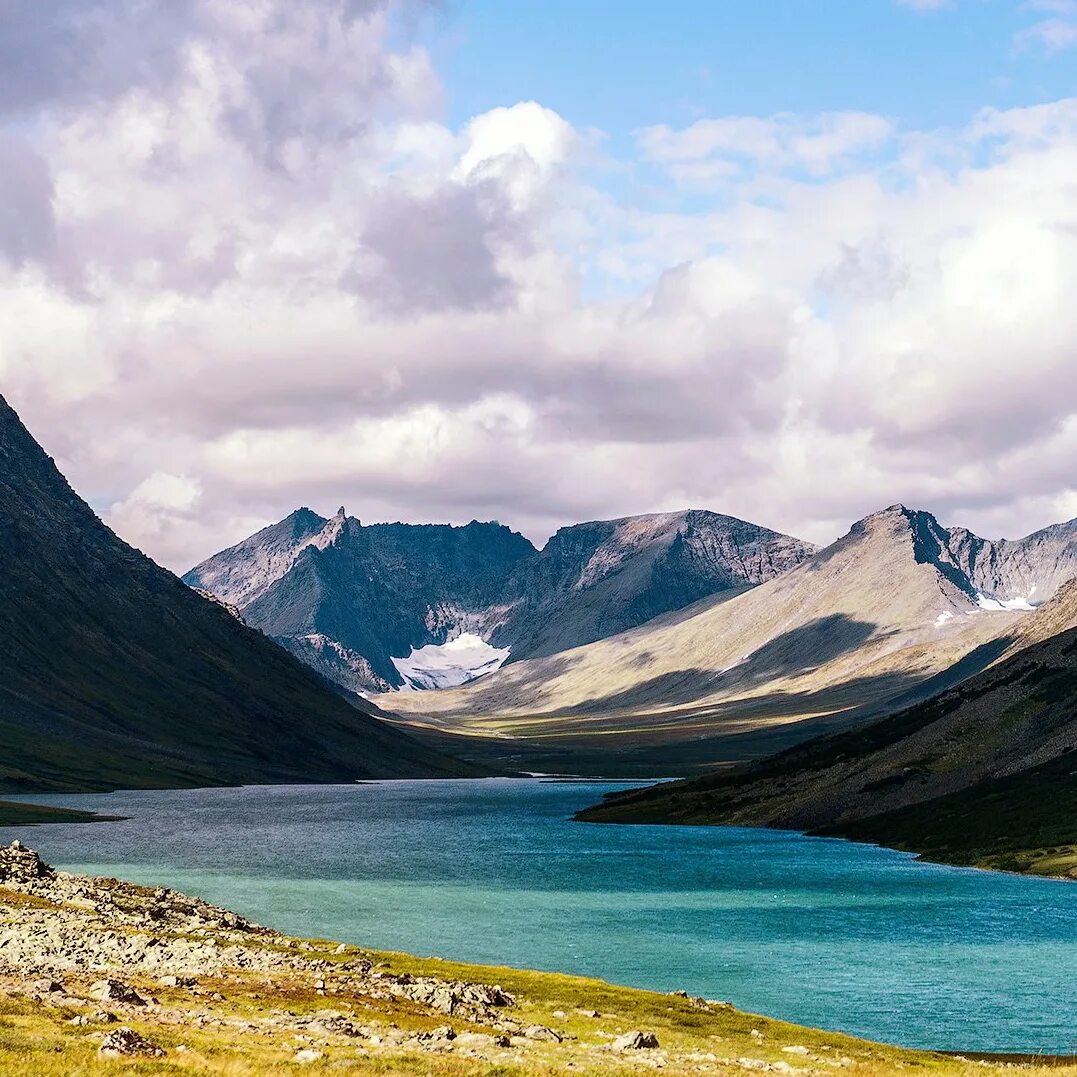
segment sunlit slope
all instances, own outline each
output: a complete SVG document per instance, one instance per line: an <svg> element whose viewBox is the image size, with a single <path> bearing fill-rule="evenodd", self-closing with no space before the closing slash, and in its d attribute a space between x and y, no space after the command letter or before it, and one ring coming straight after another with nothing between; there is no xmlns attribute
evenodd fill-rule
<svg viewBox="0 0 1077 1077"><path fill-rule="evenodd" d="M1017 632L1012 650L999 662L936 697L860 729L824 738L727 774L616 796L582 815L591 821L757 824L819 831L911 849L940 860L1077 877L1077 581L1071 581Z"/></svg>
<svg viewBox="0 0 1077 1077"><path fill-rule="evenodd" d="M967 663L946 675L957 679L980 668L1005 649L1004 639L1031 613L982 609L968 579L951 562L937 524L930 515L895 506L858 521L848 534L802 565L761 586L735 596L713 599L606 640L545 658L516 663L466 688L413 696L385 696L379 701L387 708L436 728L539 740L603 744L613 751L621 743L653 744L746 733L819 718L826 725L897 707L968 655Z"/></svg>

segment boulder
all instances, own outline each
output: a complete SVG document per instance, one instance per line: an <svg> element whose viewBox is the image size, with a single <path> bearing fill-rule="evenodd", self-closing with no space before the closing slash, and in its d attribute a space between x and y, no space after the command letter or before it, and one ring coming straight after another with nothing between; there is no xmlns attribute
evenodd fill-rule
<svg viewBox="0 0 1077 1077"><path fill-rule="evenodd" d="M536 1041L557 1042L562 1042L562 1037L557 1032L545 1026L537 1024L533 1024L525 1027L522 1031L522 1036L527 1039Z"/></svg>
<svg viewBox="0 0 1077 1077"><path fill-rule="evenodd" d="M132 1056L153 1057L161 1057L165 1056L165 1051L130 1028L119 1028L106 1035L99 1049L99 1055L103 1057L128 1057Z"/></svg>
<svg viewBox="0 0 1077 1077"><path fill-rule="evenodd" d="M40 881L54 879L56 873L50 866L44 863L36 852L23 846L17 839L8 846L0 846L0 884L28 886Z"/></svg>
<svg viewBox="0 0 1077 1077"><path fill-rule="evenodd" d="M615 1039L611 1045L613 1050L622 1051L648 1049L655 1049L659 1047L659 1042L654 1032L633 1030Z"/></svg>
<svg viewBox="0 0 1077 1077"><path fill-rule="evenodd" d="M113 1002L136 1006L147 1006L149 1001L128 985L119 980L109 978L92 984L89 992L91 997L102 1002Z"/></svg>

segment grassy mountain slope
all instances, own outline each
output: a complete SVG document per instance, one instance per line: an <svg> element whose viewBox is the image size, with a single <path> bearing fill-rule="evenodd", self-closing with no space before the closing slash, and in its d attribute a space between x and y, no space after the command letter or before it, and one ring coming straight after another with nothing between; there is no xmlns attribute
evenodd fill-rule
<svg viewBox="0 0 1077 1077"><path fill-rule="evenodd" d="M1077 868L1077 781L1077 626L1077 583L1071 582L1017 634L1010 656L941 695L867 727L821 739L728 774L617 796L582 816L593 821L761 824L880 842L946 861L1059 874ZM1062 627L1057 634L1039 638L1046 629Z"/></svg>
<svg viewBox="0 0 1077 1077"><path fill-rule="evenodd" d="M0 790L79 789L286 781L344 781L373 776L430 776L465 773L471 769L418 743L343 699L289 655L117 538L76 494L0 397L0 636L3 640L3 675L0 679L0 732L5 747L0 763Z"/></svg>

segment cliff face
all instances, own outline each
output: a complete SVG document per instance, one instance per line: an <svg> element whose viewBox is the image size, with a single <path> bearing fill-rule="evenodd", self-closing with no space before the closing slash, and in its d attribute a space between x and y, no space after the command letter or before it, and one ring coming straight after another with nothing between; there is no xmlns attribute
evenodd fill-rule
<svg viewBox="0 0 1077 1077"><path fill-rule="evenodd" d="M74 492L0 397L0 635L3 639L3 674L0 678L0 728L5 748L0 764L0 789L94 788L279 781L346 781L365 776L430 776L469 769L421 746L342 697L262 635L239 622L226 608L201 596L115 536Z"/></svg>
<svg viewBox="0 0 1077 1077"><path fill-rule="evenodd" d="M490 648L478 653L479 670L496 663L494 652L508 651L510 662L598 640L718 592L759 584L802 562L814 550L810 545L745 522L707 512L693 511L588 523L560 530L540 552L521 536L496 523L472 523L466 526L386 524L365 525L341 511L330 521L303 509L193 569L184 580L238 606L244 619L344 686L365 692L402 685L412 652L471 633Z"/></svg>

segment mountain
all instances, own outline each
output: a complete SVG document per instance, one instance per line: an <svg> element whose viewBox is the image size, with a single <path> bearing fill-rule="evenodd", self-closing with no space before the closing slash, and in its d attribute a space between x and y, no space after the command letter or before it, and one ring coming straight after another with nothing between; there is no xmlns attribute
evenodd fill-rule
<svg viewBox="0 0 1077 1077"><path fill-rule="evenodd" d="M540 552L524 537L499 524L472 522L466 526L389 524L364 525L341 510L330 521L304 508L192 569L183 580L238 608L245 622L264 631L320 672L354 691L457 685L498 667L503 661L550 654L609 636L713 594L757 585L802 562L814 550L809 544L733 518L699 510L589 523L561 529Z"/></svg>
<svg viewBox="0 0 1077 1077"><path fill-rule="evenodd" d="M818 740L731 773L618 796L580 816L593 821L711 823L784 827L883 843L946 861L1077 877L1077 583L1070 582L1016 636L1010 656L941 695L864 728ZM1043 637L1042 628L1061 630Z"/></svg>
<svg viewBox="0 0 1077 1077"><path fill-rule="evenodd" d="M800 564L816 550L811 544L734 518L698 509L580 524L560 529L537 556L523 564L508 588L514 604L508 617L492 634L492 643L511 647L514 660L549 655L611 636L712 595L761 584Z"/></svg>
<svg viewBox="0 0 1077 1077"><path fill-rule="evenodd" d="M1077 522L1057 526L1015 543L993 543L943 528L930 514L895 505L859 521L838 541L792 569L751 590L714 596L689 608L587 646L516 663L473 684L420 697L395 696L387 706L434 733L495 737L486 747L532 769L583 769L604 774L677 773L775 751L796 741L888 713L942 690L984 667L1009 648L1022 619L1035 619L1028 596L1048 598L1059 581L1077 575Z"/></svg>
<svg viewBox="0 0 1077 1077"><path fill-rule="evenodd" d="M361 777L426 777L474 773L474 769L429 749L352 703L256 631L243 625L219 603L203 598L113 534L75 493L4 400L0 397L0 633L3 639L3 675L0 679L0 790L85 789L298 781L352 781Z"/></svg>

